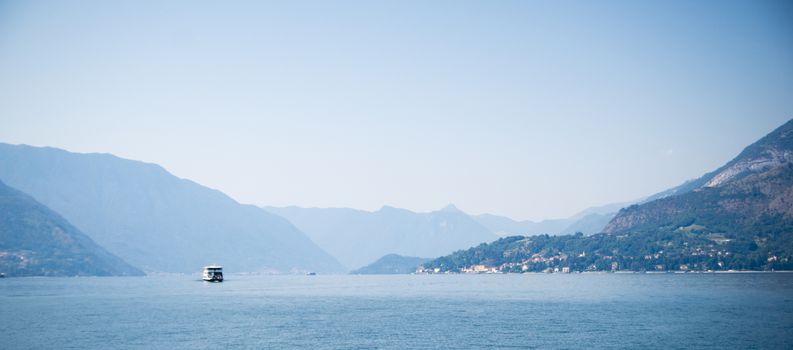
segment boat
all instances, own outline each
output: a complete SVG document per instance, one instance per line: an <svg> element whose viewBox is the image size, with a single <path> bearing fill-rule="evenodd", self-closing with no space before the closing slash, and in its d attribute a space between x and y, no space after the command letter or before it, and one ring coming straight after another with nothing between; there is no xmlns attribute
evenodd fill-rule
<svg viewBox="0 0 793 350"><path fill-rule="evenodd" d="M306 275L309 276L315 276L316 274L316 272L307 272Z"/></svg>
<svg viewBox="0 0 793 350"><path fill-rule="evenodd" d="M223 282L223 277L222 266L214 265L210 265L203 268L203 280L209 282Z"/></svg>

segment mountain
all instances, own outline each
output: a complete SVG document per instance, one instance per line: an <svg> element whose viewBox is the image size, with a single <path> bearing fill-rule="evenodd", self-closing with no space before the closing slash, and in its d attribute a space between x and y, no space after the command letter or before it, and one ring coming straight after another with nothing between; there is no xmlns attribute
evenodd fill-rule
<svg viewBox="0 0 793 350"><path fill-rule="evenodd" d="M351 274L407 274L414 273L420 265L431 260L426 258L412 257L403 256L395 254L388 254L374 262L357 270L351 272Z"/></svg>
<svg viewBox="0 0 793 350"><path fill-rule="evenodd" d="M603 232L604 228L617 213L616 210L615 212L605 213L592 213L577 219L568 226L563 229L559 234L573 234L579 232L586 234L593 234Z"/></svg>
<svg viewBox="0 0 793 350"><path fill-rule="evenodd" d="M772 270L793 270L793 121L789 121L755 143L747 147L735 158L715 171L622 209L608 224L601 233L590 236L578 235L552 236L547 235L507 237L460 251L423 264L425 271L456 272L468 271L473 265L483 265L510 272L543 271L568 268L572 271L603 270Z"/></svg>
<svg viewBox="0 0 793 350"><path fill-rule="evenodd" d="M590 208L568 219L543 220L539 222L525 221L516 221L507 217L488 214L473 216L466 214L453 205L428 213L416 213L408 210L385 206L374 212L344 208L263 207L268 211L286 218L304 232L315 242L349 268L360 267L386 254L393 253L415 256L438 256L473 245L493 240L499 236L553 234L572 234L579 231L588 234L600 233L623 203Z"/></svg>
<svg viewBox="0 0 793 350"><path fill-rule="evenodd" d="M222 263L228 272L273 271L284 272L297 271L342 272L345 268L286 220L254 206L240 204L219 191L207 188L189 180L177 178L158 165L123 159L107 154L79 154L57 149L0 144L0 180L31 195L38 201L56 211L107 250L145 271L180 272L187 273L199 271L202 266L211 263Z"/></svg>
<svg viewBox="0 0 793 350"><path fill-rule="evenodd" d="M425 213L418 213L403 209L386 206L375 212L342 208L265 207L268 211L286 218L309 236L316 243L335 257L347 267L356 268L369 263L387 254L393 253L411 256L438 256L482 242L493 240L498 237L451 204L441 210Z"/></svg>
<svg viewBox="0 0 793 350"><path fill-rule="evenodd" d="M793 150L793 119L745 149L737 157L718 169L670 190L668 194L651 201L623 209L605 228L605 232L616 233L655 230L673 231L680 228L695 225L702 234L718 234L728 239L746 242L764 242L777 239L787 231L793 230Z"/></svg>
<svg viewBox="0 0 793 350"><path fill-rule="evenodd" d="M538 222L527 220L517 221L507 217L490 214L482 214L474 216L475 220L499 236L524 235L549 234L559 234L576 221L572 219L551 219Z"/></svg>
<svg viewBox="0 0 793 350"><path fill-rule="evenodd" d="M597 206L590 207L570 217L570 219L577 220L590 216L594 214L601 215L612 215L616 214L619 210L630 205L644 201L644 199L639 199L631 201L614 203Z"/></svg>
<svg viewBox="0 0 793 350"><path fill-rule="evenodd" d="M143 275L143 272L131 266L102 248L58 214L27 195L0 182L0 271L10 276L88 276Z"/></svg>
<svg viewBox="0 0 793 350"><path fill-rule="evenodd" d="M554 235L571 234L579 232L586 234L592 234L602 232L604 228L617 213L622 208L632 204L632 202L624 202L605 205L586 209L568 218L562 219L550 219L534 222L529 220L517 221L507 217L489 214L483 214L474 216L475 220L499 236L531 235L550 234Z"/></svg>

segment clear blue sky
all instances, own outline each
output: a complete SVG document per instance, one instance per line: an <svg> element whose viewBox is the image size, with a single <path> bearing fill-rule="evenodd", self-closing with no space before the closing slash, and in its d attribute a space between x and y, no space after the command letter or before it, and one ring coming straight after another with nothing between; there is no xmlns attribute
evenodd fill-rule
<svg viewBox="0 0 793 350"><path fill-rule="evenodd" d="M565 217L587 207L643 197L703 174L734 157L742 148L793 117L793 1L393 1L283 1L0 1L0 141L58 147L77 152L102 152L160 164L173 173L223 191L242 202L263 205L342 206L375 210L385 204L421 211L439 208L450 202L470 213L492 212L522 219Z"/></svg>

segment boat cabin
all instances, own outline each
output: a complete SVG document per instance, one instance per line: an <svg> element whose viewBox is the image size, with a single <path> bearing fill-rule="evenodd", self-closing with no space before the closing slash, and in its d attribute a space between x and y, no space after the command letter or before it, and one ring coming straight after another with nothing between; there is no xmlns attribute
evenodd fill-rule
<svg viewBox="0 0 793 350"><path fill-rule="evenodd" d="M223 277L222 266L214 265L204 266L203 273L203 280L210 282L223 282Z"/></svg>

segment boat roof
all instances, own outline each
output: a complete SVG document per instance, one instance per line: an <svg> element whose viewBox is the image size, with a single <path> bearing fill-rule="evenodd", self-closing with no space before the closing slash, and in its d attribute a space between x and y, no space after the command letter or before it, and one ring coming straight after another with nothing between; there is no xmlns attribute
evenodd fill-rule
<svg viewBox="0 0 793 350"><path fill-rule="evenodd" d="M222 269L222 266L218 265L207 265L209 266L205 266L204 269Z"/></svg>

